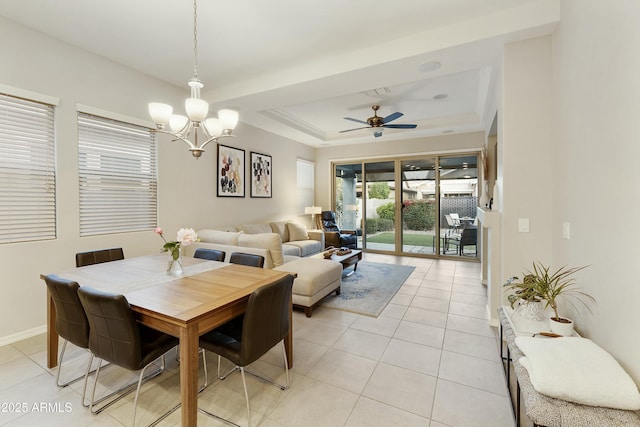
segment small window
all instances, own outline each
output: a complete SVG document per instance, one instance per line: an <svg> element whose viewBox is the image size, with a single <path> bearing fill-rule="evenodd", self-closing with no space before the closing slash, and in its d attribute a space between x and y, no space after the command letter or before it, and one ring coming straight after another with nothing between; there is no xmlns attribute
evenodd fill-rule
<svg viewBox="0 0 640 427"><path fill-rule="evenodd" d="M55 157L54 146L54 109L52 105L24 99L0 93L0 243L10 243L56 239Z"/></svg>
<svg viewBox="0 0 640 427"><path fill-rule="evenodd" d="M157 225L157 186L155 133L148 128L84 113L78 113L80 214L80 235L84 236L149 230Z"/></svg>
<svg viewBox="0 0 640 427"><path fill-rule="evenodd" d="M300 214L304 214L305 208L314 204L314 175L315 163L300 159L299 159L297 161L297 181L298 203L298 211Z"/></svg>

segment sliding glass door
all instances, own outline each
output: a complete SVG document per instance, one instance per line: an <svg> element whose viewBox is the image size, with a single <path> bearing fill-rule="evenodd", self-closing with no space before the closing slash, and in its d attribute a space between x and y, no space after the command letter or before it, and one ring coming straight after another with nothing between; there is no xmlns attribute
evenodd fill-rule
<svg viewBox="0 0 640 427"><path fill-rule="evenodd" d="M403 255L477 258L477 228L475 219L477 203L477 153L467 155L445 156L425 156L377 161L364 160L345 164L334 164L334 208L341 229L357 230L358 238L358 247L368 251Z"/></svg>

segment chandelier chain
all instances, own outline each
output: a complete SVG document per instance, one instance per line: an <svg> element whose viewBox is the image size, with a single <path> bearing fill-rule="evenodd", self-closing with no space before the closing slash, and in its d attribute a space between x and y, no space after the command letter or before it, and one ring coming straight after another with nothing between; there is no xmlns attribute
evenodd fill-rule
<svg viewBox="0 0 640 427"><path fill-rule="evenodd" d="M197 80L198 75L197 66L198 66L197 59L197 0L194 0L194 30L193 34L194 38L194 50L193 48L194 56L194 76Z"/></svg>

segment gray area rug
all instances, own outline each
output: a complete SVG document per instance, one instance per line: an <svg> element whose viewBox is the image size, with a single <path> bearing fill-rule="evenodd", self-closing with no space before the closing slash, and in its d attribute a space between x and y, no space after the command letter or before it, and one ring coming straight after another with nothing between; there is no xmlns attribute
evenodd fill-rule
<svg viewBox="0 0 640 427"><path fill-rule="evenodd" d="M337 296L333 294L325 299L321 305L325 307L376 317L380 314L416 267L410 266L378 263L362 261L357 264L357 271L353 274L342 279L341 294Z"/></svg>

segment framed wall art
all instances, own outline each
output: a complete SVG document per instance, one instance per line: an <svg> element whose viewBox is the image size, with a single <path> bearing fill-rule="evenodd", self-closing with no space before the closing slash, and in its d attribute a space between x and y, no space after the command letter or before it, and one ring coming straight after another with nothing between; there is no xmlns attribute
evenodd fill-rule
<svg viewBox="0 0 640 427"><path fill-rule="evenodd" d="M217 197L245 197L245 188L244 184L245 174L245 150L218 144L217 159Z"/></svg>
<svg viewBox="0 0 640 427"><path fill-rule="evenodd" d="M250 196L256 198L272 198L272 156L255 152L250 152L251 175L250 180Z"/></svg>

